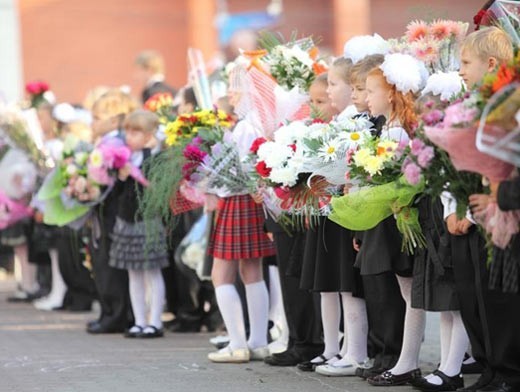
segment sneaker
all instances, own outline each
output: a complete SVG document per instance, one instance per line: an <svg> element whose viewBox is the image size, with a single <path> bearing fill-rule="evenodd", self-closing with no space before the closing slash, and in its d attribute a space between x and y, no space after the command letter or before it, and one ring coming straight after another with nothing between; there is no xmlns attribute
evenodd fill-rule
<svg viewBox="0 0 520 392"><path fill-rule="evenodd" d="M250 360L256 360L263 361L266 357L270 355L270 352L268 346L263 346L265 347L254 348L256 349L250 349Z"/></svg>
<svg viewBox="0 0 520 392"><path fill-rule="evenodd" d="M361 363L349 358L345 358L330 364L326 364L318 366L315 368L316 373L327 376L334 376L338 377L347 376L355 376L357 368L364 368L368 361L368 359Z"/></svg>
<svg viewBox="0 0 520 392"><path fill-rule="evenodd" d="M208 359L213 362L218 363L244 363L249 362L250 358L250 353L249 349L239 349L233 350L228 346L218 351L214 352L208 354Z"/></svg>

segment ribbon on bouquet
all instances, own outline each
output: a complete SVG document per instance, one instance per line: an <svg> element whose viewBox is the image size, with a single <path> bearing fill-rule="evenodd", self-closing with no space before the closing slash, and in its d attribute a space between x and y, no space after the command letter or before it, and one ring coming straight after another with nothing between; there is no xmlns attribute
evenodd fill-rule
<svg viewBox="0 0 520 392"><path fill-rule="evenodd" d="M22 203L15 201L10 198L0 189L0 229L4 229L9 226L24 218L32 216L33 212L32 208L27 206Z"/></svg>

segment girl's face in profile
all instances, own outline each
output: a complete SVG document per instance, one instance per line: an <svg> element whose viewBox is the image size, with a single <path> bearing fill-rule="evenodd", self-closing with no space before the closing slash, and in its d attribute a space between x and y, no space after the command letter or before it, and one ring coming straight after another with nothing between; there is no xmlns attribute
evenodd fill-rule
<svg viewBox="0 0 520 392"><path fill-rule="evenodd" d="M391 111L391 91L388 87L388 85L381 76L375 75L368 75L366 82L366 101L370 114L375 117L382 115L388 117Z"/></svg>
<svg viewBox="0 0 520 392"><path fill-rule="evenodd" d="M335 67L331 67L328 72L327 79L328 84L327 91L332 106L336 108L339 112L343 111L346 107L350 105L351 89L350 85L346 83L344 79Z"/></svg>
<svg viewBox="0 0 520 392"><path fill-rule="evenodd" d="M312 109L316 114L320 118L325 121L330 121L334 115L338 114L338 110L334 107L332 105L331 101L328 96L327 91L328 84L325 82L314 82L310 87L309 92L310 100L310 104Z"/></svg>

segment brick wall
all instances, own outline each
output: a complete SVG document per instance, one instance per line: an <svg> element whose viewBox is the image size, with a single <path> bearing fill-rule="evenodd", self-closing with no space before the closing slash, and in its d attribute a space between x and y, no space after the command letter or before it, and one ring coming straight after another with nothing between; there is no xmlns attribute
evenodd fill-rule
<svg viewBox="0 0 520 392"><path fill-rule="evenodd" d="M38 78L48 81L61 101L81 102L87 90L99 84L114 85L129 84L138 93L133 78L133 61L137 53L144 49L156 49L164 54L167 65L167 79L173 86L182 86L186 80L186 52L189 45L202 48L207 59L217 53L217 36L212 24L216 0L18 0L20 10L24 75L25 81ZM430 15L470 20L481 2L473 0L437 0L433 2L428 0L284 0L284 16L277 29L287 37L296 29L300 35L313 35L321 38L322 46L339 53L346 38L370 30L379 32L386 37L402 34L409 20ZM229 12L264 10L269 0L228 0ZM361 9L345 7L344 3L362 2L368 5ZM343 4L340 17L333 12ZM359 23L359 18L369 19L366 23Z"/></svg>

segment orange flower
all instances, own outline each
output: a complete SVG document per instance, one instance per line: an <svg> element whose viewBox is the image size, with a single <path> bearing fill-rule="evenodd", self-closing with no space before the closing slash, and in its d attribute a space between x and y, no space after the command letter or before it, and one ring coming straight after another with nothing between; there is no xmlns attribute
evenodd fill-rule
<svg viewBox="0 0 520 392"><path fill-rule="evenodd" d="M318 62L314 62L312 66L313 71L315 75L319 75L323 73L327 72L327 67L324 65Z"/></svg>
<svg viewBox="0 0 520 392"><path fill-rule="evenodd" d="M386 153L387 149L386 151L386 148L382 147L377 147L377 156L380 156Z"/></svg>
<svg viewBox="0 0 520 392"><path fill-rule="evenodd" d="M502 64L497 72L496 77L492 84L492 89L493 93L498 91L499 90L503 87L511 83L515 78L515 72L504 64L503 65Z"/></svg>
<svg viewBox="0 0 520 392"><path fill-rule="evenodd" d="M318 48L315 46L313 46L309 51L308 53L311 59L315 61L317 59L319 52Z"/></svg>

